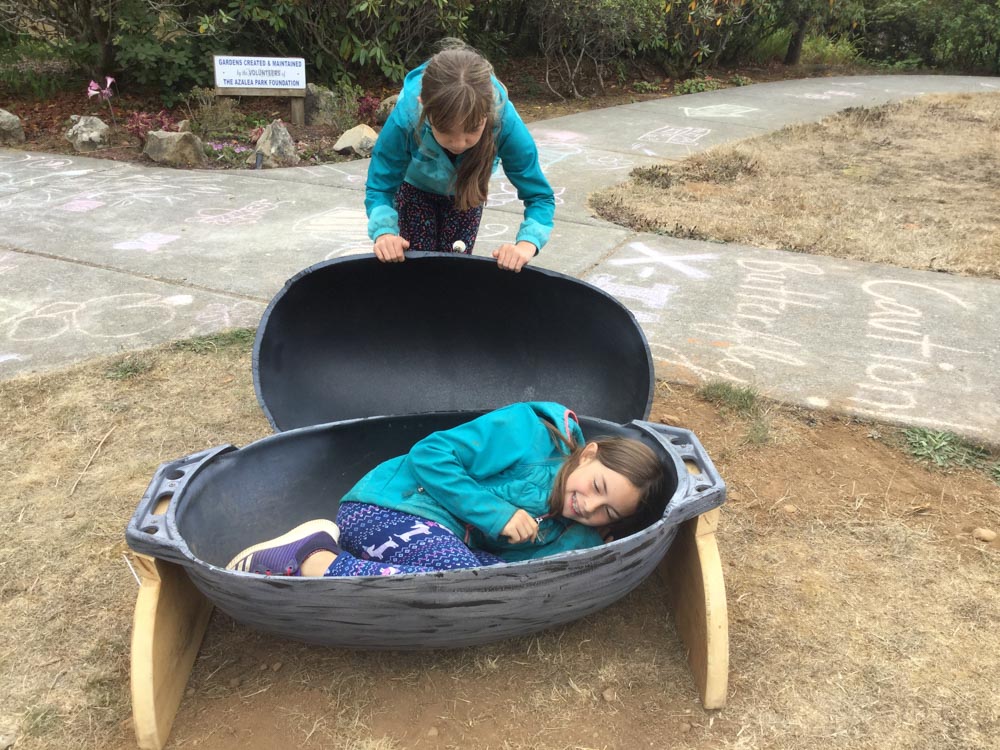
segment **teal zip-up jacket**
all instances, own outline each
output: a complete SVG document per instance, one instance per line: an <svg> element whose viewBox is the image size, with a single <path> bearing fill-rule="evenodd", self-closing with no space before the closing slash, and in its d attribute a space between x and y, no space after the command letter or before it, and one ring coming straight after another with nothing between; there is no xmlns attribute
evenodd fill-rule
<svg viewBox="0 0 1000 750"><path fill-rule="evenodd" d="M465 155L459 155L454 162L434 138L429 125L425 121L417 139L416 128L421 112L419 97L426 62L407 75L396 105L377 139L368 169L365 204L368 217L368 234L373 241L383 234L399 234L398 214L394 206L394 198L403 180L421 190L440 195L454 195L455 170ZM525 240L541 249L548 240L553 227L555 204L553 191L540 168L536 144L508 97L504 86L493 77L497 112L497 154L494 160L493 171L500 164L524 205L524 218L517 232L516 241Z"/></svg>
<svg viewBox="0 0 1000 750"><path fill-rule="evenodd" d="M541 419L549 421L581 446L585 439L572 413L564 406L551 402L525 402L507 406L451 429L436 432L416 443L407 454L382 463L361 479L341 501L367 503L405 512L442 524L473 548L490 551L507 561L520 561L603 544L597 529L549 514L548 500L554 479L566 456L562 447L557 447ZM525 510L540 523L537 541L513 544L499 534L518 508Z"/></svg>

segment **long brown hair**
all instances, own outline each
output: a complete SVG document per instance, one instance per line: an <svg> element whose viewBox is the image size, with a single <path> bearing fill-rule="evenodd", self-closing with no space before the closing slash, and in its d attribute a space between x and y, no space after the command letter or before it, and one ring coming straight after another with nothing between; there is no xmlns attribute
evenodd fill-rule
<svg viewBox="0 0 1000 750"><path fill-rule="evenodd" d="M666 476L663 465L651 448L637 439L618 437L603 437L593 441L597 446L596 458L607 468L617 472L626 478L639 492L639 506L636 513L608 527L615 538L620 538L647 526L662 514L666 500ZM579 465L586 444L580 445L562 433L551 424L544 421L554 442L569 454L555 477L549 499L549 512L553 514L561 513L567 478Z"/></svg>
<svg viewBox="0 0 1000 750"><path fill-rule="evenodd" d="M427 120L438 130L474 132L486 118L483 134L478 143L463 154L457 172L454 185L456 209L465 210L484 204L488 195L488 185L496 152L497 105L490 63L476 51L457 40L446 40L447 47L433 56L424 71L421 90L422 111L417 126L418 134Z"/></svg>

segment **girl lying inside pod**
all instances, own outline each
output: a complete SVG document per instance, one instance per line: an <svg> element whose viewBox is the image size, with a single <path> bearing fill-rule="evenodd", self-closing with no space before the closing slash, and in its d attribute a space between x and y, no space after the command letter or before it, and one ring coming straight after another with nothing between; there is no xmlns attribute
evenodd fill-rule
<svg viewBox="0 0 1000 750"><path fill-rule="evenodd" d="M664 556L680 523L722 503L725 488L701 446L691 432L640 421L624 425L576 416L555 403L520 403L486 414L451 413L371 418L291 430L236 449L229 445L162 465L127 530L133 549L183 565L196 586L220 608L247 625L300 640L344 647L403 649L457 647L522 635L579 618L607 606L640 584Z"/></svg>

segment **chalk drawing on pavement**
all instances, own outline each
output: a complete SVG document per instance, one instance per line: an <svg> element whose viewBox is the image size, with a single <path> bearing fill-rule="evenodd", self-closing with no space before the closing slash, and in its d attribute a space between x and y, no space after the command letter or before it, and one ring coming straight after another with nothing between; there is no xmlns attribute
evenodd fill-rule
<svg viewBox="0 0 1000 750"><path fill-rule="evenodd" d="M791 97L812 100L830 100L836 97L844 97L853 98L858 96L855 92L834 89L818 93L786 94Z"/></svg>
<svg viewBox="0 0 1000 750"><path fill-rule="evenodd" d="M238 208L227 209L223 208L206 208L199 210L197 215L185 219L185 223L197 223L224 226L235 224L243 226L257 224L265 214L276 209L283 204L296 202L287 200L273 201L266 199L258 199Z"/></svg>
<svg viewBox="0 0 1000 750"><path fill-rule="evenodd" d="M639 309L632 309L632 313L639 322L646 323L652 323L658 321L660 317L660 312L668 303L671 296L679 290L679 286L657 283L650 285L639 285L622 283L612 275L606 274L595 274L585 280L616 298L628 300L639 303Z"/></svg>
<svg viewBox="0 0 1000 750"><path fill-rule="evenodd" d="M126 250L140 250L149 253L153 253L159 251L161 247L177 240L181 236L151 232L145 233L134 239L122 241L113 245L113 249Z"/></svg>
<svg viewBox="0 0 1000 750"><path fill-rule="evenodd" d="M487 206L494 208L506 205L515 202L519 202L515 186L501 179L491 181L490 186L493 191L489 193L487 200ZM560 205L564 204L563 196L566 190L566 187L553 187L555 204Z"/></svg>
<svg viewBox="0 0 1000 750"><path fill-rule="evenodd" d="M635 251L636 255L626 258L615 258L609 261L610 265L619 267L640 265L648 267L644 276L648 278L651 274L647 271L654 266L664 266L693 279L706 279L710 277L708 273L692 265L695 262L708 262L717 260L719 256L715 253L677 254L671 254L665 251L653 249L640 242L629 243L628 248Z"/></svg>
<svg viewBox="0 0 1000 750"><path fill-rule="evenodd" d="M695 145L703 138L711 133L711 129L698 127L666 126L645 133L638 138L638 143L633 145L634 150L642 143L663 143L687 145Z"/></svg>
<svg viewBox="0 0 1000 750"><path fill-rule="evenodd" d="M256 326L264 309L264 304L247 300L241 300L231 304L219 302L213 302L208 304L196 314L195 319L198 325L197 329L192 333L209 333L237 327L247 327Z"/></svg>
<svg viewBox="0 0 1000 750"><path fill-rule="evenodd" d="M69 212L82 213L91 211L104 206L104 202L85 198L77 198L59 206L58 209Z"/></svg>
<svg viewBox="0 0 1000 750"><path fill-rule="evenodd" d="M680 107L687 117L713 117L722 118L726 117L741 118L750 112L759 111L758 108L732 104L718 104L699 107Z"/></svg>
<svg viewBox="0 0 1000 750"><path fill-rule="evenodd" d="M372 252L373 243L367 237L367 217L364 209L353 207L336 207L299 219L293 226L293 233L309 235L310 240L323 246L326 260L347 255Z"/></svg>
<svg viewBox="0 0 1000 750"><path fill-rule="evenodd" d="M91 298L83 302L62 302L47 303L12 318L0 322L0 329L7 340L19 342L37 342L55 339L70 331L98 339L119 339L142 334L170 323L176 317L176 308L191 305L194 299L184 294L167 297L149 293L131 293Z"/></svg>

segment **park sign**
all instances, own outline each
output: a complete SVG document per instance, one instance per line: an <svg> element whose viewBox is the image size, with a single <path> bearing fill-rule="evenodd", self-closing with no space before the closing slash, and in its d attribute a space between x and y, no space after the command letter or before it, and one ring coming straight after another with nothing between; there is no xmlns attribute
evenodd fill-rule
<svg viewBox="0 0 1000 750"><path fill-rule="evenodd" d="M213 55L216 94L228 96L271 96L292 98L292 122L297 125L304 125L304 98L306 94L306 73L304 58L286 58L228 55Z"/></svg>

